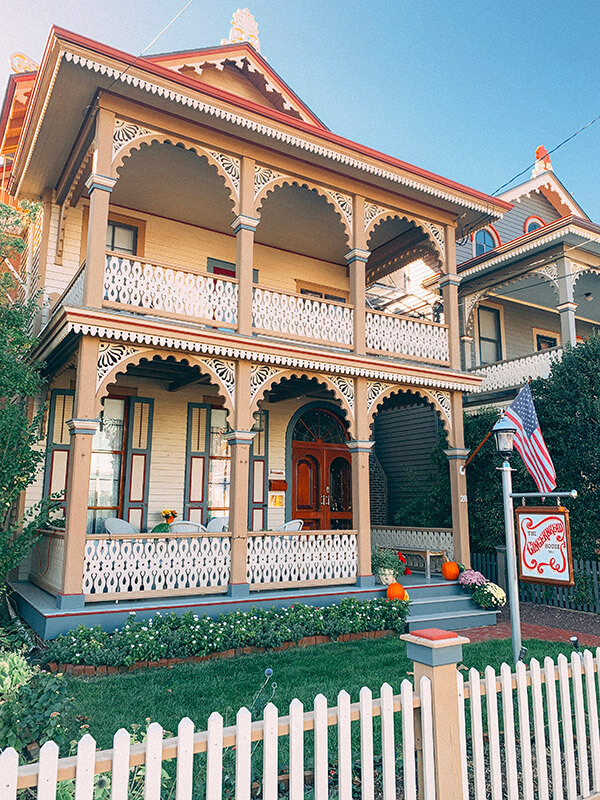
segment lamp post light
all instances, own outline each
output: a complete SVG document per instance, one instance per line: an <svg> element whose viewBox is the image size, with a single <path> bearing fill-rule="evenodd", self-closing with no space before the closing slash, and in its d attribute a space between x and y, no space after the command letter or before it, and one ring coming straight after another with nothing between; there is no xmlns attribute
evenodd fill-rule
<svg viewBox="0 0 600 800"><path fill-rule="evenodd" d="M509 459L513 451L516 428L504 415L493 427L497 450L503 460L502 466L498 468L502 475L507 571L507 584L510 613L513 659L515 664L521 659L522 650L516 553L515 548L514 513L512 496L512 470Z"/></svg>

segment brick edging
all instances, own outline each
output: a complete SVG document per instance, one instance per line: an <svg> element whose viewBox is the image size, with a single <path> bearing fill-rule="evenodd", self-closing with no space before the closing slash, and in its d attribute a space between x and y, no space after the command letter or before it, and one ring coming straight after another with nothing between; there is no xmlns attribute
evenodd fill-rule
<svg viewBox="0 0 600 800"><path fill-rule="evenodd" d="M77 665L52 662L47 666L52 673L67 673L76 676L100 676L111 674L130 672L140 669L163 668L170 668L177 664L188 663L196 663L225 658L232 658L240 655L280 651L297 647L305 647L328 643L332 641L341 642L353 641L368 638L375 639L391 636L398 632L391 630L382 630L357 633L343 634L333 641L330 636L313 635L294 641L287 641L276 647L270 648L255 646L247 646L209 654L204 656L193 656L182 658L163 658L153 661L139 661L130 666L84 665Z"/></svg>

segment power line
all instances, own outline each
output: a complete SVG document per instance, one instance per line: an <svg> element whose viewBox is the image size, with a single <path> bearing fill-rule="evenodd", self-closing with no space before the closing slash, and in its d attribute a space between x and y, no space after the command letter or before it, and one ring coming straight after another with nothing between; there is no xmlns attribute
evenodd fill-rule
<svg viewBox="0 0 600 800"><path fill-rule="evenodd" d="M189 0L186 4L171 20L138 55L126 67L111 83L108 88L109 91L115 83L122 78L129 69L134 66L137 62L173 24L187 9L195 0Z"/></svg>

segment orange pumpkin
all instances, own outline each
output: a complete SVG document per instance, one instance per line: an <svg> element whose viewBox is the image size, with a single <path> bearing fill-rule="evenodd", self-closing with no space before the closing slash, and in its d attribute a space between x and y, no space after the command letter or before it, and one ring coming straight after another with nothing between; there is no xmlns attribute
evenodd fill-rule
<svg viewBox="0 0 600 800"><path fill-rule="evenodd" d="M386 593L388 600L408 600L408 594L402 585L396 582L394 582L388 585Z"/></svg>
<svg viewBox="0 0 600 800"><path fill-rule="evenodd" d="M459 567L456 561L447 561L442 564L441 570L443 577L447 580L453 581L457 579L460 573Z"/></svg>

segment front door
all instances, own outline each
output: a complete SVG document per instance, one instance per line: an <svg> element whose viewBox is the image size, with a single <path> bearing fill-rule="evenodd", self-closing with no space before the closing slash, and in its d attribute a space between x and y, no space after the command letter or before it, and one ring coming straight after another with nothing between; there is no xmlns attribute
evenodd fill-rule
<svg viewBox="0 0 600 800"><path fill-rule="evenodd" d="M331 411L317 408L308 410L297 422L293 432L292 447L292 518L304 520L304 529L319 530L351 529L352 523L351 492L351 459L345 444L347 433L340 419Z"/></svg>

